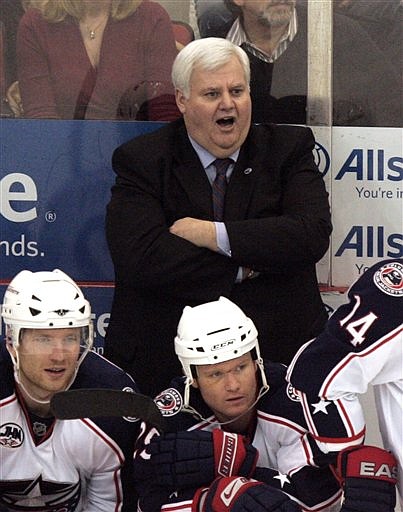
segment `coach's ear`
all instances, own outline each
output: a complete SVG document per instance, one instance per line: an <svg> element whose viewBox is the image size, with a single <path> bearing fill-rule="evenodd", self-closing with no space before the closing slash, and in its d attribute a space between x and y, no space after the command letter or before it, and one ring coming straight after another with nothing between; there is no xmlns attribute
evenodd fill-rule
<svg viewBox="0 0 403 512"><path fill-rule="evenodd" d="M178 89L176 89L175 92L175 97L177 106L182 115L183 114L186 112L187 101L187 98L183 92Z"/></svg>

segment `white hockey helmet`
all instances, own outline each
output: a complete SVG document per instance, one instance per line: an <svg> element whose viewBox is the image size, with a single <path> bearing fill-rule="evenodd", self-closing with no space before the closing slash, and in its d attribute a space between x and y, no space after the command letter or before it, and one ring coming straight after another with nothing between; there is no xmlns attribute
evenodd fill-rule
<svg viewBox="0 0 403 512"><path fill-rule="evenodd" d="M52 329L81 327L83 331L81 345L85 355L92 346L93 340L90 303L84 298L82 291L70 277L60 270L56 269L52 271L33 272L24 270L17 274L10 283L5 293L1 311L1 315L6 326L8 342L12 344L15 349L19 347L21 330L25 328L36 329Z"/></svg>
<svg viewBox="0 0 403 512"><path fill-rule="evenodd" d="M253 358L262 363L257 336L258 332L254 324L238 306L225 297L220 297L219 300L207 303L195 307L185 306L178 325L177 335L175 339L175 351L181 363L189 384L193 383L194 377L191 366L214 364L234 359L254 350Z"/></svg>

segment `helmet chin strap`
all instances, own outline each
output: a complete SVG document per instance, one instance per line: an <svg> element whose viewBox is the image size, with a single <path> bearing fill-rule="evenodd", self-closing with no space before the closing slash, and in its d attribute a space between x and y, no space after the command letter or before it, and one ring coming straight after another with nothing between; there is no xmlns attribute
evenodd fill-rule
<svg viewBox="0 0 403 512"><path fill-rule="evenodd" d="M35 397L28 391L26 387L23 383L20 377L19 372L20 374L19 369L17 371L16 367L14 371L14 376L15 380L19 386L30 399L35 402L42 405L46 405L50 404L51 398L44 400ZM64 391L68 390L74 381L78 372L79 364L77 364L74 372L70 381L66 387L62 390L59 391ZM52 397L54 393L51 393L51 397Z"/></svg>
<svg viewBox="0 0 403 512"><path fill-rule="evenodd" d="M26 387L23 383L20 377L20 370L19 357L18 350L15 349L15 354L11 354L11 352L10 351L10 356L12 360L14 369L14 378L19 387L23 390L24 394L25 394L33 401L40 404L49 404L51 399L47 400L43 400L36 398L28 391Z"/></svg>
<svg viewBox="0 0 403 512"><path fill-rule="evenodd" d="M183 411L192 414L196 416L203 421L208 423L212 425L224 426L235 422L244 416L252 410L256 405L262 396L263 396L269 391L269 387L264 370L263 360L260 357L257 361L261 374L262 384L255 400L243 413L236 417L230 420L224 422L220 422L216 420L212 421L211 419L205 418L195 409L189 405L190 391L190 380L187 378L185 386Z"/></svg>
<svg viewBox="0 0 403 512"><path fill-rule="evenodd" d="M29 393L27 389L18 377L16 372L14 373L15 379L19 387L23 390L24 394L28 396L31 400L37 403L42 405L46 405L50 404L50 399L48 400L43 400L36 398L30 393Z"/></svg>
<svg viewBox="0 0 403 512"><path fill-rule="evenodd" d="M256 405L262 396L269 391L269 386L261 386L258 394L255 400L243 413L236 417L230 420L224 422L220 422L216 420L212 420L204 417L195 409L189 405L184 404L183 411L187 412L197 416L200 419L210 424L221 426L227 425L237 421L251 411Z"/></svg>

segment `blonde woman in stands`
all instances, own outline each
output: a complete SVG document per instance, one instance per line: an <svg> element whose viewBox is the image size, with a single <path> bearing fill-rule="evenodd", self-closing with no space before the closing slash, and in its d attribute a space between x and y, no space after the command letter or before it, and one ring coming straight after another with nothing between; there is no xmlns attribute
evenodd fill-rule
<svg viewBox="0 0 403 512"><path fill-rule="evenodd" d="M25 117L34 118L69 119L114 119L171 120L179 116L175 103L170 78L170 71L177 52L170 17L161 5L150 0L32 0L20 23L17 42L18 77Z"/></svg>

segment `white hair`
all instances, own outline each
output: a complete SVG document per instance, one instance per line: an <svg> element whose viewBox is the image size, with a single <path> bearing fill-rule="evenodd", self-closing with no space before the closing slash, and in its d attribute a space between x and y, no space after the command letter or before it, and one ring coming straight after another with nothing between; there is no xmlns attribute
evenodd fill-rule
<svg viewBox="0 0 403 512"><path fill-rule="evenodd" d="M249 87L250 79L250 66L249 59L246 53L242 48L223 38L209 37L192 41L183 48L178 54L173 64L172 73L172 81L175 88L183 93L185 97L189 97L191 76L196 66L209 71L215 70L225 65L234 57L238 59L243 69L246 81Z"/></svg>

